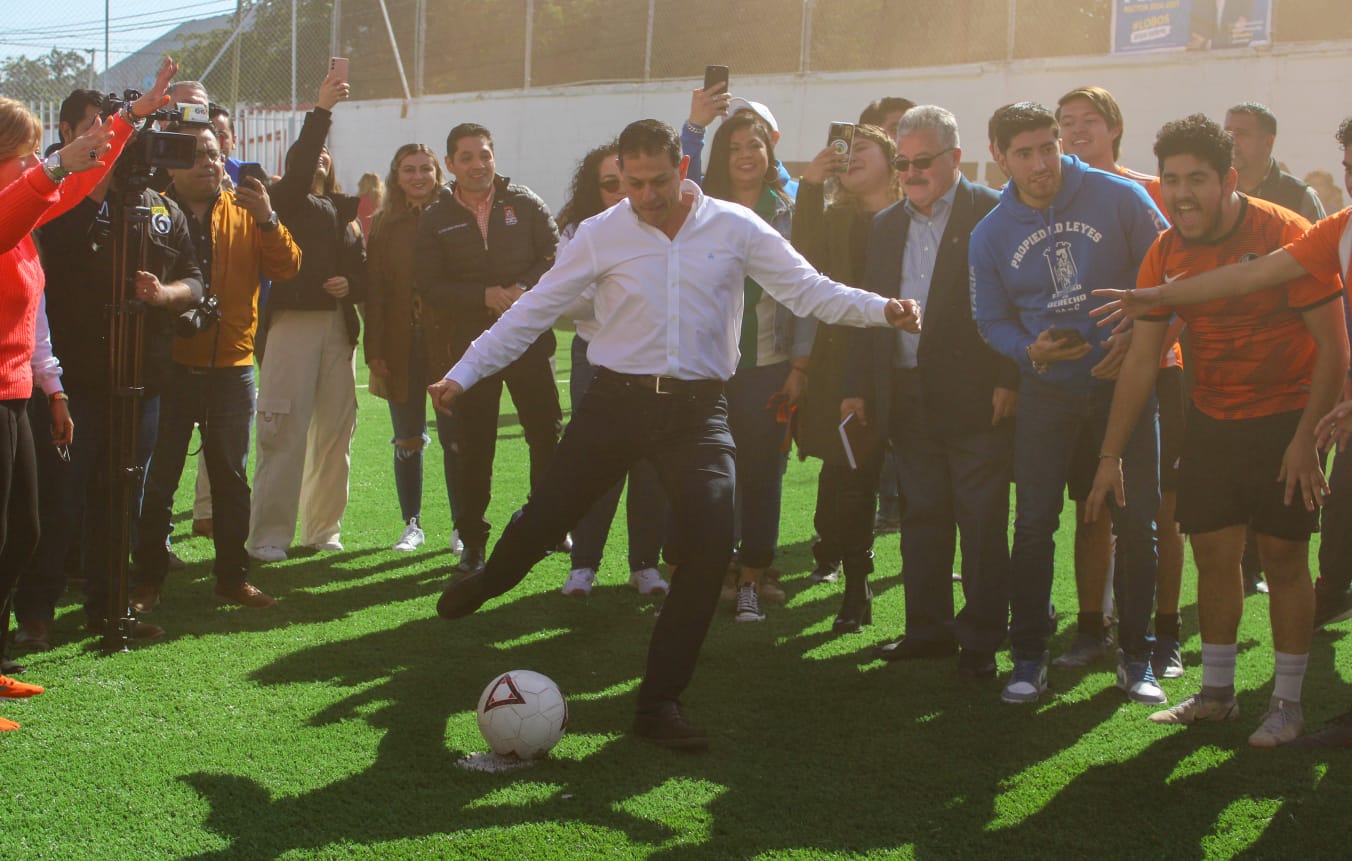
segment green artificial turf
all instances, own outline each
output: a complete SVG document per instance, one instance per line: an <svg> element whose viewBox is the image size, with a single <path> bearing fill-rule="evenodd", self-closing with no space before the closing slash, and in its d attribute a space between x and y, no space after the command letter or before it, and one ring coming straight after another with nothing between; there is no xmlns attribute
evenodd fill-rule
<svg viewBox="0 0 1352 861"><path fill-rule="evenodd" d="M725 606L715 620L686 701L691 717L712 733L713 752L695 757L654 749L626 736L654 614L626 585L624 517L617 518L597 589L587 601L558 595L568 559L549 556L519 588L465 621L442 622L433 607L453 558L444 550L450 530L436 443L429 450L424 522L429 544L410 556L388 551L401 529L392 475L386 406L362 391L343 550L256 568L252 581L280 599L271 610L218 609L210 602L210 543L188 535L191 480L182 483L174 539L190 569L174 575L152 620L170 630L163 642L101 658L70 595L60 611L50 652L27 655L28 680L49 686L45 696L0 703L0 714L24 725L0 736L0 859L227 858L956 858L1346 858L1352 794L1352 752L1257 751L1245 745L1268 701L1272 661L1265 596L1248 599L1240 637L1238 722L1190 729L1157 727L1145 720L1150 708L1125 704L1107 664L1086 672L1052 670L1053 693L1033 708L1000 704L999 682L963 683L951 661L889 666L867 659L869 645L901 633L903 603L896 536L878 539L875 624L862 635L831 635L842 584L808 586L816 465L792 462L786 475L779 562L791 600L761 624L734 624ZM456 761L485 748L473 712L482 688L499 672L517 668L538 670L557 680L570 702L569 730L547 762L501 775L466 771ZM1304 697L1311 725L1349 706L1352 651L1346 623L1316 637ZM490 519L498 529L525 497L526 449L506 398ZM1190 561L1183 590L1186 677L1163 685L1174 702L1200 686L1194 573ZM1054 654L1074 635L1070 516L1058 537L1056 603L1064 611ZM567 380L568 336L560 335L558 377Z"/></svg>

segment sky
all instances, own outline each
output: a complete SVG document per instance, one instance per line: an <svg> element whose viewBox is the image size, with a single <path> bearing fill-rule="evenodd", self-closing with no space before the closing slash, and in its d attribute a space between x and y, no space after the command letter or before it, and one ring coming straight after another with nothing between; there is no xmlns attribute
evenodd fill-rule
<svg viewBox="0 0 1352 861"><path fill-rule="evenodd" d="M48 53L54 47L66 50L97 51L96 69L101 72L105 67L104 47L105 7L108 11L110 62L114 63L186 20L213 16L234 11L237 0L200 0L194 4L186 0L41 0L35 3L24 0L0 0L0 16L5 22L0 32L0 61L23 54L32 57Z"/></svg>

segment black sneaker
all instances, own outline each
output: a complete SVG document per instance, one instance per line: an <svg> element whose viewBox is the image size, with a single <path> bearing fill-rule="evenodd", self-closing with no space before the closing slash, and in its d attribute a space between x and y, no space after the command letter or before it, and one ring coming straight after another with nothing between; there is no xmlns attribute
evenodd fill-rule
<svg viewBox="0 0 1352 861"><path fill-rule="evenodd" d="M1325 590L1316 588L1316 603L1313 628L1317 631L1322 631L1329 625L1344 621L1352 617L1352 591L1331 589Z"/></svg>
<svg viewBox="0 0 1352 861"><path fill-rule="evenodd" d="M650 711L640 711L635 720L633 728L634 735L659 746L693 753L706 752L709 748L709 738L702 730L689 725L678 702L664 701Z"/></svg>

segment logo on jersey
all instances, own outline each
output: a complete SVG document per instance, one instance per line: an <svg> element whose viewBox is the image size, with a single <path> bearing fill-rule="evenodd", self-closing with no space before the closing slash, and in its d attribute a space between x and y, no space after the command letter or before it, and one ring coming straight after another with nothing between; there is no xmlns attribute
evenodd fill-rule
<svg viewBox="0 0 1352 861"><path fill-rule="evenodd" d="M1082 291L1078 269L1071 247L1071 243L1067 241L1056 241L1051 248L1044 249L1043 254L1048 263L1054 282L1054 294L1058 299Z"/></svg>
<svg viewBox="0 0 1352 861"><path fill-rule="evenodd" d="M518 223L518 219L513 207L509 205L503 206L504 220L506 226L514 226Z"/></svg>

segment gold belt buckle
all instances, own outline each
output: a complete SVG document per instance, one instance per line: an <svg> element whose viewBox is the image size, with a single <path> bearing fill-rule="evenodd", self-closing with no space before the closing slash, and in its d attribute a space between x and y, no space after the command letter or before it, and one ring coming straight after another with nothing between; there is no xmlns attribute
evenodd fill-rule
<svg viewBox="0 0 1352 861"><path fill-rule="evenodd" d="M655 380L654 391L658 394L670 394L671 390L664 390L662 386L664 378L660 375L655 375Z"/></svg>

